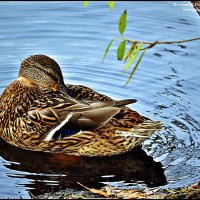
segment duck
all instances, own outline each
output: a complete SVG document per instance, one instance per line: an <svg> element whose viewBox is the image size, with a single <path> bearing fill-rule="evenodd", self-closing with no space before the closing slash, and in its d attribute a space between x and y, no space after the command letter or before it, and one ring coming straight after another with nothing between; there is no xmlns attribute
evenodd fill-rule
<svg viewBox="0 0 200 200"><path fill-rule="evenodd" d="M70 155L91 157L100 156L111 156L121 154L131 150L141 144L156 131L160 131L164 126L161 121L153 121L146 117L141 115L136 111L129 108L128 105L136 103L137 99L131 99L115 100L86 86L69 84L65 83L61 68L57 62L52 58L46 55L40 54L36 54L25 58L21 63L18 76L13 82L9 84L0 97L0 137L8 143L17 147L31 151L36 151L52 153L61 153Z"/></svg>

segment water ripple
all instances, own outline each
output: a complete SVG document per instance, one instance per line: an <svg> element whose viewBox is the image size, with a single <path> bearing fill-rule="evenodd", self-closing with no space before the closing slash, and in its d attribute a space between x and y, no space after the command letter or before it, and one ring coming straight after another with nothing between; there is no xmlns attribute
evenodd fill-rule
<svg viewBox="0 0 200 200"><path fill-rule="evenodd" d="M55 58L61 66L66 83L86 85L115 99L135 98L139 101L129 107L154 120L161 120L165 125L165 129L153 135L143 143L143 149L135 154L128 153L119 157L89 160L82 160L81 165L74 165L73 160L59 161L59 168L51 156L30 154L26 152L14 149L1 142L0 175L2 182L0 189L0 197L28 197L27 190L31 188L41 192L46 192L50 188L61 189L61 187L76 187L76 182L85 181L93 186L97 184L108 183L123 187L135 187L142 181L150 186L179 187L190 185L200 178L200 163L199 159L200 145L200 116L199 99L200 87L199 48L199 42L192 42L179 45L158 45L147 52L132 80L125 88L124 85L132 69L121 75L124 64L117 61L116 54L119 41L114 42L103 64L102 60L105 49L111 39L118 34L118 18L125 8L128 12L128 22L125 34L127 38L137 39L143 41L159 41L180 40L199 36L200 29L198 16L192 11L189 15L180 8L173 6L173 2L116 2L116 7L110 12L106 2L91 2L88 8L83 8L82 3L66 2L40 2L40 4L22 1L17 3L11 2L0 2L0 52L1 56L0 77L0 92L3 92L7 85L17 77L21 60L32 54L44 53Z"/></svg>

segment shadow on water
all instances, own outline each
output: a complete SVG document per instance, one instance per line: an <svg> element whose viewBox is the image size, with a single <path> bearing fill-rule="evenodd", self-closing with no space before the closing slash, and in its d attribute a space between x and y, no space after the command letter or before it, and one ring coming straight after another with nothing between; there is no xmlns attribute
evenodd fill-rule
<svg viewBox="0 0 200 200"><path fill-rule="evenodd" d="M121 181L123 180L127 183L132 183L140 181L150 187L160 186L166 184L166 178L164 174L164 170L160 162L156 162L139 147L131 151L124 154L110 157L96 157L92 158L86 157L71 156L62 154L53 154L37 152L32 152L17 148L8 144L0 139L0 154L7 162L3 163L5 167L10 169L13 172L6 175L12 178L23 178L31 180L24 185L26 188L30 188L31 193L37 195L48 192L52 192L67 188L77 189L81 187L76 183L79 182L90 187L94 187L98 188L104 184L102 182L110 181L109 182Z"/></svg>

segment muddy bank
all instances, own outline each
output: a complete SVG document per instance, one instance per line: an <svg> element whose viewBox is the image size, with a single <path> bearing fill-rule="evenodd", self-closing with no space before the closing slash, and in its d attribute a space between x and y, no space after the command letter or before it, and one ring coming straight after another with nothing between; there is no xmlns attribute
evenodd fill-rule
<svg viewBox="0 0 200 200"><path fill-rule="evenodd" d="M80 190L68 189L57 192L51 193L46 193L41 195L35 196L33 196L30 192L30 194L32 198L41 199L75 199L79 198L84 199L102 199L106 198L111 199L134 199L187 199L196 199L200 197L200 181L197 182L197 183L189 187L185 188L179 188L175 190L157 188L152 190L148 188L147 187L142 190L128 190L116 188L113 187L108 185L100 189L88 188L82 185L84 189L85 190Z"/></svg>

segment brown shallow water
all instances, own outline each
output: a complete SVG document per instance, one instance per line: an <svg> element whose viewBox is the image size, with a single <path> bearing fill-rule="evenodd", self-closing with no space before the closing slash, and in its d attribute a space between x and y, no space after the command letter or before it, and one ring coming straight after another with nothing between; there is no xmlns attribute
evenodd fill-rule
<svg viewBox="0 0 200 200"><path fill-rule="evenodd" d="M148 51L144 57L130 84L124 87L125 82L128 77L128 73L123 75L119 74L123 68L123 64L116 60L116 51L118 43L114 43L104 64L102 59L106 46L113 37L118 34L117 25L120 14L127 8L128 14L128 22L125 37L147 41L161 40L159 41L181 40L195 37L199 37L200 29L199 15L192 11L184 11L182 6L176 6L171 2L116 2L116 6L111 12L106 2L91 2L88 8L82 8L82 2L25 2L0 2L0 94L17 76L21 60L32 54L46 54L54 58L61 66L66 83L86 85L115 99L134 98L139 101L129 107L154 120L162 120L166 128L160 132L155 134L143 143L142 148L117 156L105 158L85 158L29 152L17 149L0 141L0 198L8 198L30 197L27 191L30 190L35 194L66 188L74 188L79 187L75 182L81 182L88 186L98 187L108 183L115 186L124 188L139 187L143 184L153 187L173 188L187 186L197 181L200 177L200 101L199 96L200 92L199 41L184 43L183 46L177 45L160 45Z"/></svg>

